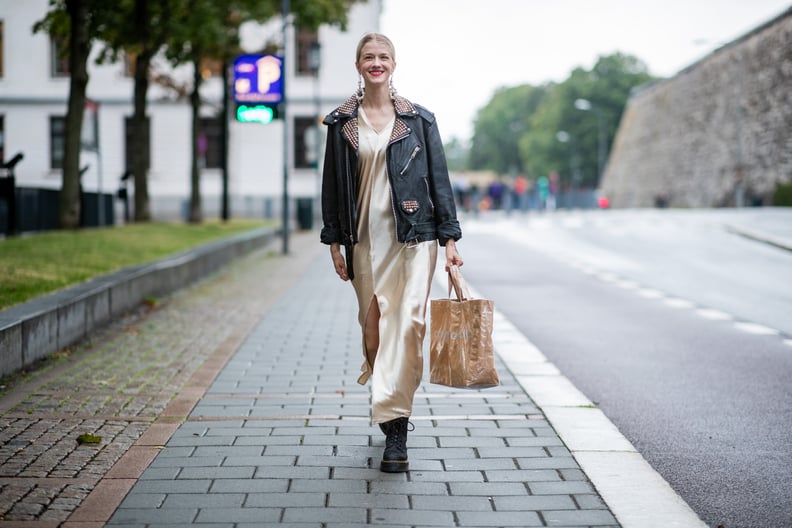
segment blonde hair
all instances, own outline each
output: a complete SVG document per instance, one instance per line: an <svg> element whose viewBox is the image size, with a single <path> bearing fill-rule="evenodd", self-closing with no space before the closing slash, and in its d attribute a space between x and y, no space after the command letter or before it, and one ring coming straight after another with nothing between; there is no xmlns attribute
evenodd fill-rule
<svg viewBox="0 0 792 528"><path fill-rule="evenodd" d="M375 33L371 32L364 35L358 43L356 51L356 62L359 62L363 46L364 47L368 42L376 41L384 43L389 49L392 58L395 62L395 48L391 40L386 36L380 33Z"/></svg>

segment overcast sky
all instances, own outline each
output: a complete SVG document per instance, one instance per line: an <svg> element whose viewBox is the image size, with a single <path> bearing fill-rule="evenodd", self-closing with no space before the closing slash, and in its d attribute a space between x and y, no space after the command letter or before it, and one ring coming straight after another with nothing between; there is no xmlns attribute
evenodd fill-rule
<svg viewBox="0 0 792 528"><path fill-rule="evenodd" d="M437 115L442 136L447 141L453 136L467 141L472 133L472 122L478 109L485 105L498 87L563 81L575 67L591 68L598 57L618 51L636 56L648 65L650 74L668 78L721 45L731 41L792 7L790 0L385 0L380 29L395 43L397 67L393 80L400 94L427 107Z"/></svg>

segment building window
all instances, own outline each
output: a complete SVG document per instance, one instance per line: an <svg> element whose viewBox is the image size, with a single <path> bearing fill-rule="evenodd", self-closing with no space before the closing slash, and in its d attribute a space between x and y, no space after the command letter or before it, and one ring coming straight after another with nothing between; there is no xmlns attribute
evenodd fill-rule
<svg viewBox="0 0 792 528"><path fill-rule="evenodd" d="M0 114L0 162L5 162L4 143L5 143L4 136L4 116Z"/></svg>
<svg viewBox="0 0 792 528"><path fill-rule="evenodd" d="M221 168L222 162L222 120L218 117L207 117L199 119L198 156L199 166L214 169Z"/></svg>
<svg viewBox="0 0 792 528"><path fill-rule="evenodd" d="M316 168L318 159L318 131L317 120L313 117L295 117L294 122L294 131L295 135L294 142L295 150L294 154L295 164L295 168Z"/></svg>
<svg viewBox="0 0 792 528"><path fill-rule="evenodd" d="M69 75L69 62L67 50L68 50L68 40L65 38L55 39L57 38L51 38L51 75L54 77L63 77Z"/></svg>
<svg viewBox="0 0 792 528"><path fill-rule="evenodd" d="M65 125L66 121L64 116L50 116L50 165L51 169L62 169L65 149Z"/></svg>
<svg viewBox="0 0 792 528"><path fill-rule="evenodd" d="M0 114L0 162L5 161L5 116Z"/></svg>
<svg viewBox="0 0 792 528"><path fill-rule="evenodd" d="M299 75L315 75L316 65L312 63L316 60L313 56L314 50L318 49L318 32L302 29L298 29L296 36L297 57L296 72Z"/></svg>
<svg viewBox="0 0 792 528"><path fill-rule="evenodd" d="M131 172L133 169L132 163L133 159L132 144L132 117L125 117L125 152L126 156L125 165L125 169ZM145 162L145 168L150 170L150 119L147 117L145 121L144 130L144 136L143 141L144 145L143 150L143 155Z"/></svg>
<svg viewBox="0 0 792 528"><path fill-rule="evenodd" d="M3 34L3 22L4 21L0 20L0 78L4 77L4 64L3 62L4 50L3 41L4 43Z"/></svg>

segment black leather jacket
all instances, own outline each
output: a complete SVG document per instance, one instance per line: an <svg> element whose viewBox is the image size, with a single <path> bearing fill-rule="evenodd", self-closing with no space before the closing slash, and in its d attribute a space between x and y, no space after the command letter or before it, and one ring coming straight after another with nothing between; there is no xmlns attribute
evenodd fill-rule
<svg viewBox="0 0 792 528"><path fill-rule="evenodd" d="M398 96L394 100L396 117L386 153L387 172L391 191L391 203L396 223L396 237L399 242L411 244L437 239L443 247L449 239L458 240L461 234L442 143L433 114L426 109ZM342 105L326 116L323 122L328 128L322 183L322 207L323 225L320 238L324 244L340 243L344 245L349 276L353 279L352 260L352 248L358 241L357 226L358 162L358 103L354 95Z"/></svg>

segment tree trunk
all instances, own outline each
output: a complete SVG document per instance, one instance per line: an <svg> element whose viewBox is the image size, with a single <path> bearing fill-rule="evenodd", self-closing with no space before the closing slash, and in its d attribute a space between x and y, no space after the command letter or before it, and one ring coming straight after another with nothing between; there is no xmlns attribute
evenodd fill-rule
<svg viewBox="0 0 792 528"><path fill-rule="evenodd" d="M146 115L149 68L153 52L150 46L150 36L148 0L136 0L135 7L135 25L141 44L140 51L136 57L134 77L134 109L132 121L131 140L132 169L135 187L134 208L134 221L139 222L146 222L151 220L150 207L147 180L149 153L149 138Z"/></svg>
<svg viewBox="0 0 792 528"><path fill-rule="evenodd" d="M80 227L80 154L81 134L88 77L86 64L90 48L87 19L89 15L84 0L65 0L72 30L69 37L70 88L65 130L65 140L62 179L62 186L59 196L59 224L61 228L71 229Z"/></svg>
<svg viewBox="0 0 792 528"><path fill-rule="evenodd" d="M151 220L148 187L147 183L149 139L146 114L148 82L148 74L150 59L148 52L143 52L137 56L135 67L134 96L134 108L132 120L131 140L132 168L135 183L134 218L135 222L146 222Z"/></svg>
<svg viewBox="0 0 792 528"><path fill-rule="evenodd" d="M199 147L200 103L200 94L199 92L202 79L200 68L200 53L193 58L193 88L190 97L192 117L192 128L191 132L192 138L191 167L191 189L189 215L188 221L191 223L200 223L202 219L200 184L200 170L198 164Z"/></svg>

